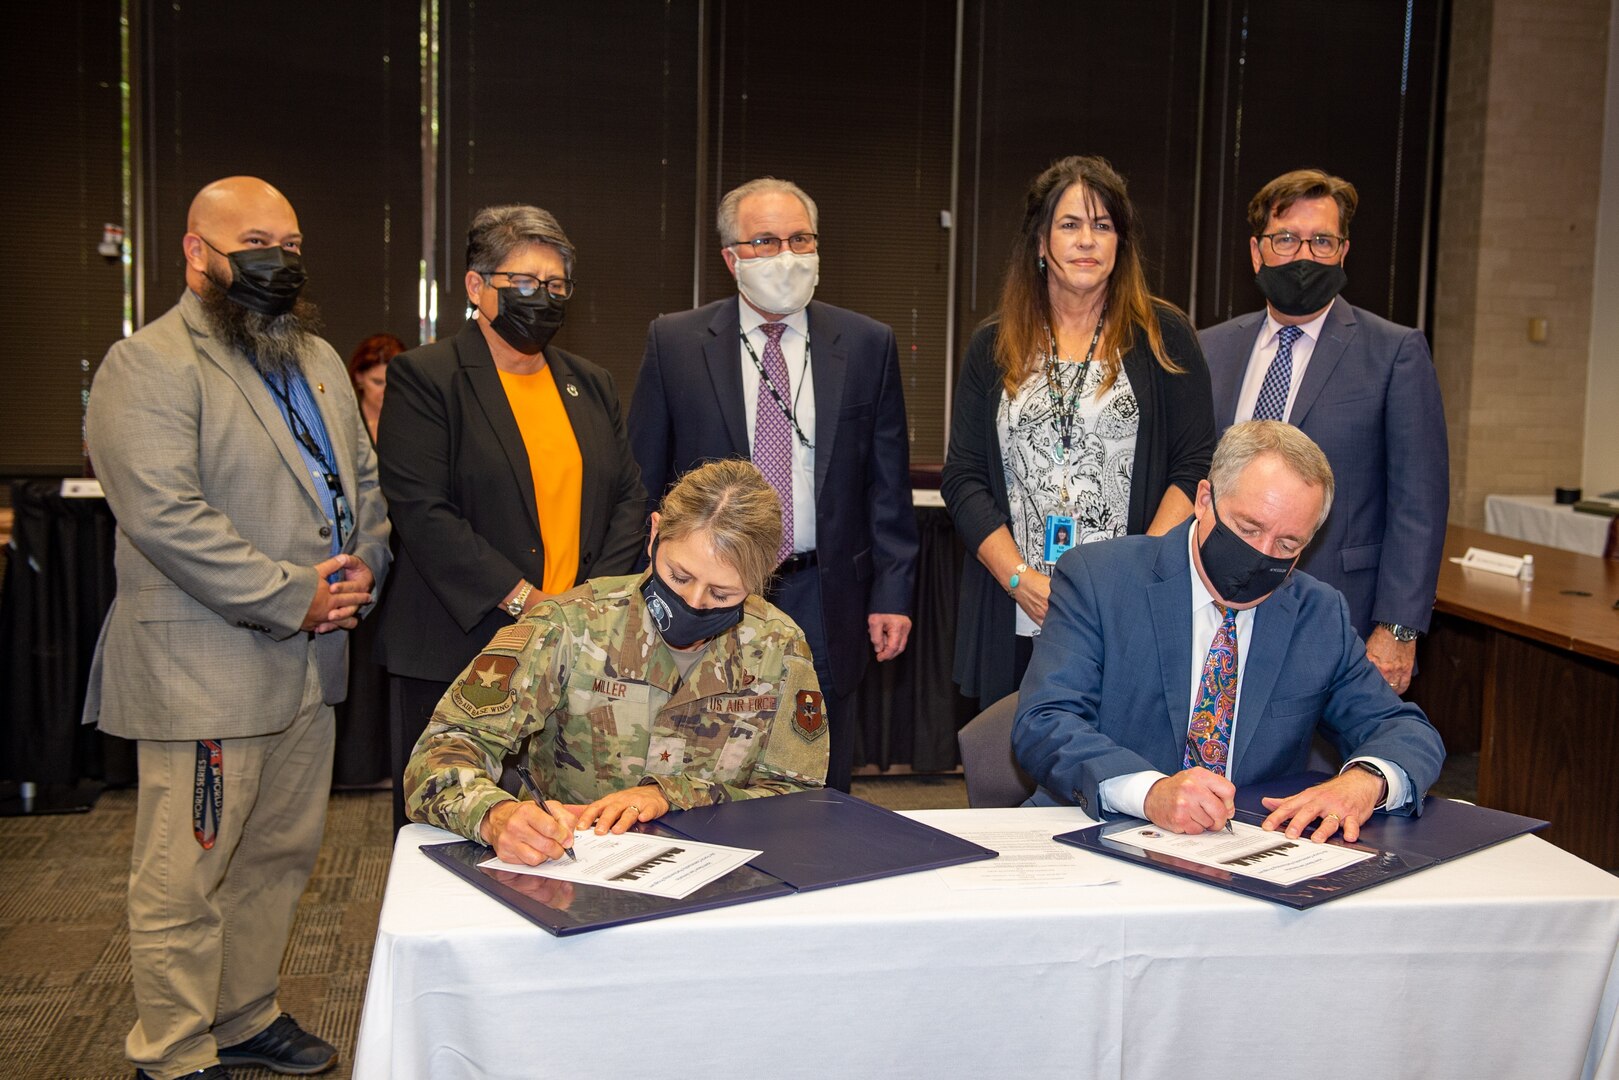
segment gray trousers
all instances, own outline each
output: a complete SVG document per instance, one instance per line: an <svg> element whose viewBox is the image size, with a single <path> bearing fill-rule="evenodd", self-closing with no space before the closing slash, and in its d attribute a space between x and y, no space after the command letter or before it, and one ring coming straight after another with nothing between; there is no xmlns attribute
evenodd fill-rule
<svg viewBox="0 0 1619 1080"><path fill-rule="evenodd" d="M218 1048L247 1040L269 1026L279 1014L277 979L296 909L319 852L329 792L335 729L332 707L323 704L312 648L302 701L289 726L278 734L222 740L223 799L214 846L204 850L194 833L197 742L143 740L138 743L139 792L129 890L130 949L137 1020L126 1040L126 1055L135 1066L160 1079L179 1076L218 1062Z"/></svg>

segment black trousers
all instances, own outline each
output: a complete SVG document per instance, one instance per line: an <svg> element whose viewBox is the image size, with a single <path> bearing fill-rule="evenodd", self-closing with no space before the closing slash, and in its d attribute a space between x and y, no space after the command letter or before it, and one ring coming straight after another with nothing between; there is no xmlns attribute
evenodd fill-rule
<svg viewBox="0 0 1619 1080"><path fill-rule="evenodd" d="M816 672L823 695L830 742L827 786L847 793L850 789L857 730L852 711L855 688L834 686L830 670L830 655L820 597L820 571L817 565L777 578L767 593L767 599L793 618L803 631L812 654Z"/></svg>
<svg viewBox="0 0 1619 1080"><path fill-rule="evenodd" d="M449 683L415 678L389 673L389 739L390 763L393 787L394 825L396 831L408 823L405 811L403 775L407 763L438 702L449 687Z"/></svg>

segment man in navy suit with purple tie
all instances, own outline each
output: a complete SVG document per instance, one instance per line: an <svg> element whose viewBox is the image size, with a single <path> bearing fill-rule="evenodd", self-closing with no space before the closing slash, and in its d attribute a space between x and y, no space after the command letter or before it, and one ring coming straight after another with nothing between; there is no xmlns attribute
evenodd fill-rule
<svg viewBox="0 0 1619 1080"><path fill-rule="evenodd" d="M789 181L766 177L745 183L722 198L717 214L722 254L741 294L652 321L630 412L629 437L653 510L668 487L692 467L714 458L751 458L781 495L785 533L780 566L767 598L799 623L810 646L825 700L831 747L826 786L849 790L855 735L848 707L871 658L886 662L903 651L909 638L918 537L910 495L908 433L894 332L861 314L811 300L819 276L818 215L813 199Z"/></svg>

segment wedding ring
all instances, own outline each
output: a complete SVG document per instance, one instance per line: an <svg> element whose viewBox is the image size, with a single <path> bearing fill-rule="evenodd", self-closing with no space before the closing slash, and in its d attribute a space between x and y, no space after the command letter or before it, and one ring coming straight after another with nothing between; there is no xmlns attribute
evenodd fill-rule
<svg viewBox="0 0 1619 1080"><path fill-rule="evenodd" d="M1333 819L1337 820L1341 820L1341 816L1335 813L1328 812L1324 817Z"/></svg>
<svg viewBox="0 0 1619 1080"><path fill-rule="evenodd" d="M635 804L631 804L629 808L630 810L638 815L639 811L639 807Z"/></svg>

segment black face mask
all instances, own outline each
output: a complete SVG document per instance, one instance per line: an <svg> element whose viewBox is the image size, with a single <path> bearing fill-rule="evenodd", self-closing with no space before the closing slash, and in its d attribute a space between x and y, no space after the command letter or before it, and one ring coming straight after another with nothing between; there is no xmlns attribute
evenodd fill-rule
<svg viewBox="0 0 1619 1080"><path fill-rule="evenodd" d="M540 354L563 325L565 317L565 302L551 296L547 290L541 288L532 296L524 297L516 287L498 287L499 313L490 323L491 329L522 355Z"/></svg>
<svg viewBox="0 0 1619 1080"><path fill-rule="evenodd" d="M1323 309L1341 292L1347 281L1346 273L1340 264L1328 264L1301 258L1285 264L1262 266L1255 278L1256 285L1267 300L1277 311L1290 316L1300 316L1312 314Z"/></svg>
<svg viewBox="0 0 1619 1080"><path fill-rule="evenodd" d="M742 616L743 600L732 606L701 609L693 608L659 576L656 564L657 540L652 545L652 571L641 590L648 611L666 644L676 649L685 649L697 643L720 635L739 623Z"/></svg>
<svg viewBox="0 0 1619 1080"><path fill-rule="evenodd" d="M1218 599L1227 604L1246 604L1263 598L1282 586L1298 560L1270 557L1256 549L1224 525L1214 504L1211 490L1211 508L1214 512L1215 524L1208 537L1200 544L1199 551L1203 570Z"/></svg>
<svg viewBox="0 0 1619 1080"><path fill-rule="evenodd" d="M299 254L280 247L249 248L227 253L222 251L204 238L209 247L227 258L232 269L232 280L226 291L227 298L240 306L269 317L279 316L291 310L307 280Z"/></svg>

